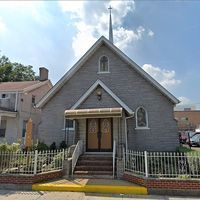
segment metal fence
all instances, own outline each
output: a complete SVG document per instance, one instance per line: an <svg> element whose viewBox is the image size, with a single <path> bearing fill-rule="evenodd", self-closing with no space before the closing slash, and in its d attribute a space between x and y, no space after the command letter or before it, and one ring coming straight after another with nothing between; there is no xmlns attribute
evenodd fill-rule
<svg viewBox="0 0 200 200"><path fill-rule="evenodd" d="M128 150L124 153L125 161L124 165L125 167L125 171L131 172L138 175L155 178L178 178L182 179L193 178L200 178L200 152L188 153L184 153L172 152L174 153L166 152L141 152L129 150Z"/></svg>
<svg viewBox="0 0 200 200"><path fill-rule="evenodd" d="M36 174L46 172L63 169L63 163L65 156L65 150L58 150L40 151L35 150L35 151L24 151L14 152L4 151L0 151L0 174Z"/></svg>
<svg viewBox="0 0 200 200"><path fill-rule="evenodd" d="M83 141L81 140L79 140L76 145L76 146L72 155L72 175L73 177L73 173L77 162L79 157L83 152Z"/></svg>

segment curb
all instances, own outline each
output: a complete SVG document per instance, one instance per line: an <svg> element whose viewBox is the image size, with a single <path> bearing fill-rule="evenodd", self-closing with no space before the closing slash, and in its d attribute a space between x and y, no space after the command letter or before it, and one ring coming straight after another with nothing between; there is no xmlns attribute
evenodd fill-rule
<svg viewBox="0 0 200 200"><path fill-rule="evenodd" d="M99 193L103 193L122 194L131 194L142 195L146 195L148 194L147 189L146 187L138 186L124 186L116 185L118 186L104 185L83 185L57 184L33 184L32 186L32 190L39 191L61 191L80 192Z"/></svg>

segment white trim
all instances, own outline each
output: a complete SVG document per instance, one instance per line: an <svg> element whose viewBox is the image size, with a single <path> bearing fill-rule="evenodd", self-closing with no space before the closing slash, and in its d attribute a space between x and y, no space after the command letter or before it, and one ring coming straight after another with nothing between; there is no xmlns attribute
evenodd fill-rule
<svg viewBox="0 0 200 200"><path fill-rule="evenodd" d="M10 111L6 111L0 110L0 116L2 117L6 116L4 117L14 117L14 119L17 115L17 113L15 112Z"/></svg>
<svg viewBox="0 0 200 200"><path fill-rule="evenodd" d="M98 74L110 73L109 62L109 57L103 54L103 56L102 54L99 58L98 69ZM102 57L104 57L105 56L108 60L108 71L100 71L100 61Z"/></svg>
<svg viewBox="0 0 200 200"><path fill-rule="evenodd" d="M107 71L109 72L97 72L97 74L109 74L111 72Z"/></svg>
<svg viewBox="0 0 200 200"><path fill-rule="evenodd" d="M180 101L169 92L140 67L133 61L120 50L108 40L103 36L101 36L96 42L78 61L59 81L56 84L38 103L36 106L40 108L45 105L56 92L72 77L85 62L98 48L102 43L106 44L109 47L123 59L140 74L146 79L163 94L171 100L173 104L176 104L180 102Z"/></svg>
<svg viewBox="0 0 200 200"><path fill-rule="evenodd" d="M139 127L135 128L135 130L150 130L150 128L146 127Z"/></svg>
<svg viewBox="0 0 200 200"><path fill-rule="evenodd" d="M149 129L148 116L147 110L142 106L141 106L137 107L137 108L135 112L136 114L135 120L136 118L136 129L135 127L136 131L138 129ZM146 121L146 126L144 127L138 126L137 115L137 113L140 108L144 109L145 113Z"/></svg>
<svg viewBox="0 0 200 200"><path fill-rule="evenodd" d="M71 108L71 109L75 109L78 108L79 105L94 91L97 87L98 86L100 85L109 95L110 93L110 96L118 102L131 116L134 113L125 103L110 90L101 80L97 80L81 97Z"/></svg>

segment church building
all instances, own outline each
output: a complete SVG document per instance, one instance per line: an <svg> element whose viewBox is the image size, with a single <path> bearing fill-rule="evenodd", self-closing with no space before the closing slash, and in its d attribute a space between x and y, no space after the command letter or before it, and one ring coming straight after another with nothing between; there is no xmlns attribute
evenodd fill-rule
<svg viewBox="0 0 200 200"><path fill-rule="evenodd" d="M44 142L49 145L54 142L58 145L64 140L68 145L75 144L79 141L82 141L83 154L112 154L115 147L117 158L122 157L122 148L140 151L175 151L179 144L177 124L174 118L173 108L180 101L175 97L148 74L130 58L114 45L112 31L111 14L110 17L109 40L103 36L99 38L89 50L78 61L55 85L41 100L36 106L42 110L41 121L38 134L39 140Z"/></svg>

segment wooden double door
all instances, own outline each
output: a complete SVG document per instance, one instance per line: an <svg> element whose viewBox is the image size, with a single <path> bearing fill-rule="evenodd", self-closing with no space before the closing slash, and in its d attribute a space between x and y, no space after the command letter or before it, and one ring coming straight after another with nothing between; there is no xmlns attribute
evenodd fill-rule
<svg viewBox="0 0 200 200"><path fill-rule="evenodd" d="M112 151L113 143L112 124L112 118L94 118L90 119L87 119L86 138L86 151L91 152L108 152Z"/></svg>

